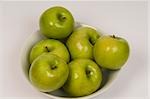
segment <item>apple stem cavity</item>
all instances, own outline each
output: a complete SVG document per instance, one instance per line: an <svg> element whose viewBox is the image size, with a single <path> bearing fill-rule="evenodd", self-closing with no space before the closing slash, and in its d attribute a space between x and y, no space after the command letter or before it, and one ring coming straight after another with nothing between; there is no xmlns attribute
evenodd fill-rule
<svg viewBox="0 0 150 99"><path fill-rule="evenodd" d="M89 41L93 46L94 44L94 43L92 39L89 39Z"/></svg>

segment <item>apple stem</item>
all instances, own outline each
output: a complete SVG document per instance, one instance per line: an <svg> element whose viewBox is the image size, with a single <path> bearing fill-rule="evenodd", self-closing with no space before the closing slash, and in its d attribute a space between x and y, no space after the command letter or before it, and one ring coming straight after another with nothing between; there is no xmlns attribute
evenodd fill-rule
<svg viewBox="0 0 150 99"><path fill-rule="evenodd" d="M50 52L47 46L45 47L48 52Z"/></svg>
<svg viewBox="0 0 150 99"><path fill-rule="evenodd" d="M53 65L51 67L52 71L53 70L57 68L57 66Z"/></svg>
<svg viewBox="0 0 150 99"><path fill-rule="evenodd" d="M115 38L116 38L114 34L112 37Z"/></svg>
<svg viewBox="0 0 150 99"><path fill-rule="evenodd" d="M62 21L63 21L67 18L65 16L61 16L60 19Z"/></svg>
<svg viewBox="0 0 150 99"><path fill-rule="evenodd" d="M110 37L115 38L117 37L114 35L110 35Z"/></svg>
<svg viewBox="0 0 150 99"><path fill-rule="evenodd" d="M86 70L86 75L89 76L91 72L90 70Z"/></svg>

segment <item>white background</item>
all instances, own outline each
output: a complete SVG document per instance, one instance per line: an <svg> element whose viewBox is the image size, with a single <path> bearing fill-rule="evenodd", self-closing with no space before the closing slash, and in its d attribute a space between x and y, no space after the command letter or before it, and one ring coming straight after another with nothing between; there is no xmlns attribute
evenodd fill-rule
<svg viewBox="0 0 150 99"><path fill-rule="evenodd" d="M129 41L131 51L129 59L121 73L121 74L115 84L108 90L104 93L94 98L100 98L104 99L104 97L109 99L110 98L128 97L137 99L137 98L141 99L145 99L147 95L148 79L147 81L148 73L147 67L148 57L147 53L148 51L148 33L147 28L148 22L147 24L148 19L147 14L147 6L146 2L99 2L94 2L19 2L6 2L0 3L0 28L1 26L0 33L0 42L1 46L0 51L1 51L0 56L0 87L0 97L45 97L41 99L49 99L42 95L31 86L24 76L22 72L21 67L19 60L20 51L25 41L29 36L32 33L39 29L38 24L40 14L46 9L55 5L60 5L65 7L69 9L72 13L75 19L75 20L83 22L93 26L95 26L110 34L114 34L123 37Z"/></svg>

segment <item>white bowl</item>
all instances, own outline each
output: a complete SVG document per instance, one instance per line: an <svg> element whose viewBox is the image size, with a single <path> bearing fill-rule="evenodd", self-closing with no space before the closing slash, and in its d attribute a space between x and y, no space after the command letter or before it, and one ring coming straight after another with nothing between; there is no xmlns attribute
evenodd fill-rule
<svg viewBox="0 0 150 99"><path fill-rule="evenodd" d="M68 99L72 98L79 99L87 99L92 98L96 96L101 94L110 88L110 87L114 82L116 79L118 75L121 70L114 71L110 71L102 69L103 73L103 76L104 80L103 80L101 88L98 89L98 90L91 94L86 96L80 97L71 97L65 93L62 89L57 90L53 92L48 93L44 93L39 91L39 93L43 93L42 94L54 99L65 99L69 98ZM21 58L20 56L22 68L24 77L26 77L26 78L30 83L28 75L29 65L29 60L28 62L29 57L29 53L34 44L43 39L44 38L45 38L39 31L35 31L37 32L31 34L27 40L25 42L21 51ZM79 23L77 22L75 26L75 28L79 27L83 27L86 26L94 28L94 27L84 24ZM105 33L99 29L95 28L97 31L103 34L107 34Z"/></svg>

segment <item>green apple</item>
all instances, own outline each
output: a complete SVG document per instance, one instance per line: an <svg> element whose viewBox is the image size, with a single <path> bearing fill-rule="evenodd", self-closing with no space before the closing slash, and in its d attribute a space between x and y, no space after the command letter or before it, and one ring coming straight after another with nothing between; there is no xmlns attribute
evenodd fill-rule
<svg viewBox="0 0 150 99"><path fill-rule="evenodd" d="M124 39L120 37L115 37L114 35L112 36L103 36L101 37L97 40L95 46L94 44L93 52L95 60L101 67L109 69L114 70L120 69L126 62L128 58L129 54L129 47L128 42Z"/></svg>
<svg viewBox="0 0 150 99"><path fill-rule="evenodd" d="M35 58L36 59L39 55L41 55L43 53L52 53L60 57L66 61L67 62L69 62L70 56L68 51L64 44L57 40L51 39L46 39L42 40L34 45L32 49L31 50L29 58L30 57L29 59L31 64Z"/></svg>
<svg viewBox="0 0 150 99"><path fill-rule="evenodd" d="M67 79L69 73L69 69L67 63L59 57L53 54L51 54L43 53L43 54L37 57L33 62L29 71L29 78L31 82L36 88L42 92L50 92L55 90L63 86Z"/></svg>
<svg viewBox="0 0 150 99"><path fill-rule="evenodd" d="M67 46L70 52L71 56L72 59L81 58L88 58L92 59L93 57L93 53L92 55L93 50L93 46L98 38L99 38L99 34L98 33L95 29L88 27L79 27L81 28L77 28L71 35L68 39L66 43Z"/></svg>
<svg viewBox="0 0 150 99"><path fill-rule="evenodd" d="M94 92L100 87L102 80L102 74L101 70L97 64L91 60L89 59L76 59L72 61L69 64L69 75L67 80L63 87L64 91L71 95L72 96L83 96L88 95Z"/></svg>
<svg viewBox="0 0 150 99"><path fill-rule="evenodd" d="M74 19L72 15L66 8L58 6L53 7L48 9L41 15L39 24L41 33L47 37L49 38L60 39L65 38L73 31L74 23Z"/></svg>

